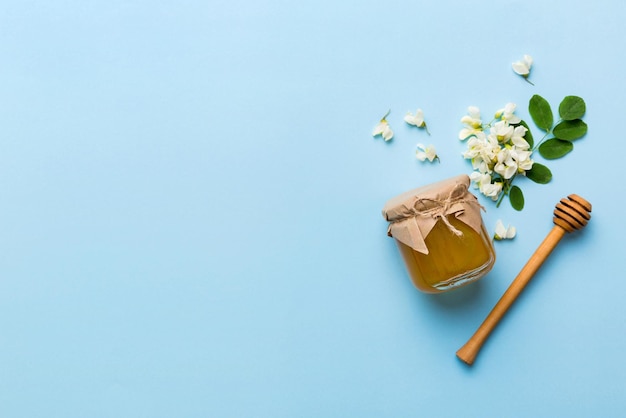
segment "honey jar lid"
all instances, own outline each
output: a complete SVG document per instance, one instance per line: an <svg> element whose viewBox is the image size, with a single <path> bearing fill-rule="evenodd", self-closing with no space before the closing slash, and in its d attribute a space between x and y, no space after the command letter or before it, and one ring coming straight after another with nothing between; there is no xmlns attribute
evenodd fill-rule
<svg viewBox="0 0 626 418"><path fill-rule="evenodd" d="M470 180L467 175L460 175L455 177L405 192L389 200L385 205L382 212L385 219L390 222L388 229L388 235L419 252L428 254L428 249L425 243L425 239L439 220L443 221L454 234L458 235L463 234L448 222L447 216L451 215L469 226L477 232L481 231L482 221L480 211L481 207L476 197L468 191Z"/></svg>

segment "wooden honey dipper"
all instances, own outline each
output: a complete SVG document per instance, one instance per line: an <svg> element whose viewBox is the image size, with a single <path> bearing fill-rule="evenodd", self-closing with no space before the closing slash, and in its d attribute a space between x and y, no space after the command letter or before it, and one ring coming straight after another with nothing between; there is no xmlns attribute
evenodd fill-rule
<svg viewBox="0 0 626 418"><path fill-rule="evenodd" d="M457 357L470 366L473 363L480 349L492 331L536 272L559 242L566 232L571 232L583 228L588 222L591 217L590 213L593 208L590 203L576 194L572 194L562 199L555 207L553 221L555 225L516 277L478 329L465 345L456 352Z"/></svg>

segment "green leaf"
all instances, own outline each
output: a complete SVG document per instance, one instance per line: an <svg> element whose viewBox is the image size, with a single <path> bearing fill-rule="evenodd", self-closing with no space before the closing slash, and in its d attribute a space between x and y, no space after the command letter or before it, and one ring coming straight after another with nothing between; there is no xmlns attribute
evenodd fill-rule
<svg viewBox="0 0 626 418"><path fill-rule="evenodd" d="M583 121L579 119L573 120L565 120L561 122L555 127L553 132L554 136L560 139L569 141L574 140L580 138L586 134L588 129L587 124Z"/></svg>
<svg viewBox="0 0 626 418"><path fill-rule="evenodd" d="M534 144L534 140L532 134L528 125L525 121L521 120L520 123L521 126L524 126L527 130L526 134L525 134L524 138L529 144L531 149L532 149Z"/></svg>
<svg viewBox="0 0 626 418"><path fill-rule="evenodd" d="M512 206L515 210L520 211L523 209L524 205L524 197L521 189L517 186L512 186L509 192L509 199Z"/></svg>
<svg viewBox="0 0 626 418"><path fill-rule="evenodd" d="M546 141L540 145L538 149L541 156L548 160L556 159L560 158L567 154L573 150L573 144L572 142L559 139L553 138Z"/></svg>
<svg viewBox="0 0 626 418"><path fill-rule="evenodd" d="M573 120L582 118L585 113L586 109L586 105L583 99L577 96L566 96L560 104L559 107L559 114L562 120Z"/></svg>
<svg viewBox="0 0 626 418"><path fill-rule="evenodd" d="M531 180L537 183L542 184L546 184L550 182L552 178L552 174L548 167L534 161L532 168L526 172L526 176Z"/></svg>
<svg viewBox="0 0 626 418"><path fill-rule="evenodd" d="M538 95L534 95L530 100L529 105L529 112L535 124L544 131L549 132L552 127L553 123L553 114L549 104L544 98Z"/></svg>

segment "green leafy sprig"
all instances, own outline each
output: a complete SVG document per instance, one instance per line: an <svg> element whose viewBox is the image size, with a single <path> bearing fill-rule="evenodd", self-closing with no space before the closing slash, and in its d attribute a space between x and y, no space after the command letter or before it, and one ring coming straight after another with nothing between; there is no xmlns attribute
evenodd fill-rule
<svg viewBox="0 0 626 418"><path fill-rule="evenodd" d="M527 123L522 120L520 124L528 129L524 138L530 145L533 151L537 151L545 160L552 160L560 158L570 153L574 147L574 141L583 137L587 132L588 126L582 119L586 111L586 105L584 100L577 96L566 96L560 103L558 109L559 120L555 123L552 109L548 101L541 96L536 94L529 101L529 113L534 123L544 134L540 141L535 145L531 131ZM548 184L552 178L552 173L548 167L535 161L531 169L526 172L526 177L539 184ZM509 196L512 207L517 210L522 210L524 206L524 197L520 187L513 186L508 190L502 191Z"/></svg>
<svg viewBox="0 0 626 418"><path fill-rule="evenodd" d="M481 193L495 201L498 208L507 195L513 208L519 211L524 207L525 199L521 188L514 183L519 177L527 177L534 182L541 184L549 183L552 179L552 172L547 166L534 160L535 151L548 161L565 156L573 150L574 146L573 142L587 134L587 125L582 119L587 108L582 98L575 96L567 96L561 102L558 108L558 119L556 123L550 104L541 96L535 95L530 99L528 109L533 122L544 134L536 144L530 128L526 122L514 114L516 105L509 103L495 114L494 118L488 125L482 122L480 111L477 107L472 106L468 108L468 114L460 120L465 126L459 133L459 140L467 140L468 150L463 154L464 158L471 160L474 171L470 177Z"/></svg>
<svg viewBox="0 0 626 418"><path fill-rule="evenodd" d="M573 141L583 137L587 132L588 128L586 123L582 119L586 111L586 105L583 99L577 96L567 96L561 102L558 109L560 119L554 124L554 117L550 106L546 99L538 95L534 95L530 100L529 105L529 112L534 122L545 134L541 141L536 145L541 156L549 160L561 158L572 151L574 147Z"/></svg>

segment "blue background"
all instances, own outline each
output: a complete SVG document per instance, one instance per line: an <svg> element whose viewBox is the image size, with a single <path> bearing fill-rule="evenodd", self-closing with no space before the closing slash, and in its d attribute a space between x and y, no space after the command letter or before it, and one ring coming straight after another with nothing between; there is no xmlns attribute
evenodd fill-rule
<svg viewBox="0 0 626 418"><path fill-rule="evenodd" d="M626 364L623 193L625 67L626 4L618 1L387 1L73 1L19 0L0 3L0 416L7 417L435 417L622 417L626 406ZM490 274L476 284L444 295L424 295L413 288L380 211L387 199L406 190L471 170L457 136L468 105L480 106L485 118L508 102L518 103L518 115L528 120L527 104L532 94L542 94L555 108L566 94L585 98L589 132L564 159L547 162L555 177L548 186L521 179L527 206L521 213L481 197L490 232L498 218L519 228L516 240L496 243L498 261ZM594 203L593 220L584 231L566 236L491 337L471 369L455 358L455 351L469 338L551 227L554 203L573 192ZM512 72L510 65L527 53L535 57L530 86ZM387 110L396 137L389 143L371 137L373 127ZM435 144L442 164L419 163L413 155L418 142ZM422 107L433 136L403 123L403 114Z"/></svg>

